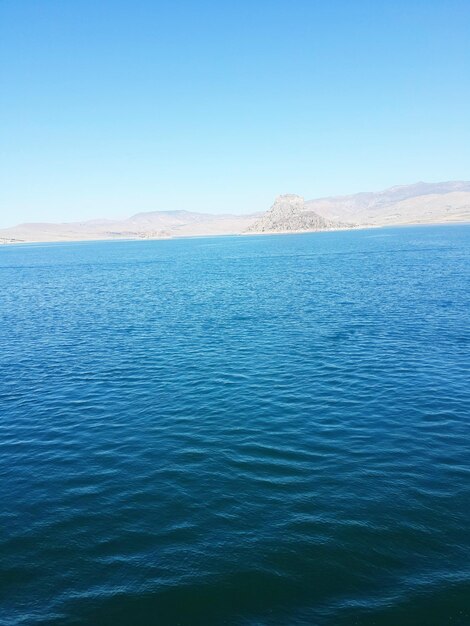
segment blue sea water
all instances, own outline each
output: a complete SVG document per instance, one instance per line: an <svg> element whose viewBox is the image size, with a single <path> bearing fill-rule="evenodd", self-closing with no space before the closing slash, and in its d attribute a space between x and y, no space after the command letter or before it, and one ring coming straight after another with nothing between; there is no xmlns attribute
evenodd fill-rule
<svg viewBox="0 0 470 626"><path fill-rule="evenodd" d="M437 226L277 236L226 237L156 241L20 245L0 247L0 624L5 625L223 625L434 626L470 624L470 226Z"/></svg>

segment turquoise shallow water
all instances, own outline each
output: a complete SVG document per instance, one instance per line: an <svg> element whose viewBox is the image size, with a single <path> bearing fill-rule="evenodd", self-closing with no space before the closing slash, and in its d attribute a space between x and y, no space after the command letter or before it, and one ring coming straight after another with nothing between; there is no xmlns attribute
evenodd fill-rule
<svg viewBox="0 0 470 626"><path fill-rule="evenodd" d="M191 625L466 625L470 624L470 275L470 226L392 229L285 236L7 246L0 248L1 321L0 384L0 624Z"/></svg>

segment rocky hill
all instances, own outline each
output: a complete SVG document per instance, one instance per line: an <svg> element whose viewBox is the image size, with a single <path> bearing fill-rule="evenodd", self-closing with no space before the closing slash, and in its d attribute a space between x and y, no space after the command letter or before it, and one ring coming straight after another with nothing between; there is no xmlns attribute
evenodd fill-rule
<svg viewBox="0 0 470 626"><path fill-rule="evenodd" d="M315 212L307 209L304 199L300 196L292 194L286 194L278 197L270 209L250 226L246 232L292 232L329 230L348 227L353 225L348 226L336 221L324 218Z"/></svg>

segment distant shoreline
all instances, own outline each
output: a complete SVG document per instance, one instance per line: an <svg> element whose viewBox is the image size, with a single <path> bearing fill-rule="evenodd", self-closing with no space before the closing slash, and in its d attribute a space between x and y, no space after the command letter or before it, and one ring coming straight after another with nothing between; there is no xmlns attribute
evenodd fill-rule
<svg viewBox="0 0 470 626"><path fill-rule="evenodd" d="M337 232L344 232L370 230L377 230L391 228L401 228L425 226L457 226L470 225L470 221L448 221L446 222L420 222L378 225L359 225L354 227L334 228L311 230L298 230L268 231L232 233L213 233L193 235L177 235L161 237L130 237L99 238L55 239L45 240L18 240L2 241L0 238L0 247L37 244L51 244L55 243L59 244L76 243L121 242L154 241L162 241L186 239L196 239L226 237L274 236L279 235L291 235L314 234Z"/></svg>
<svg viewBox="0 0 470 626"><path fill-rule="evenodd" d="M295 234L315 232L331 232L389 227L450 224L464 224L470 222L470 181L448 181L437 183L418 183L393 187L377 192L365 192L344 196L334 196L306 200L301 196L291 193L278 195L268 210L250 214L204 213L185 210L159 210L139 212L123 219L97 219L55 223L41 222L31 222L0 229L0 245L63 242L160 240L201 237Z"/></svg>

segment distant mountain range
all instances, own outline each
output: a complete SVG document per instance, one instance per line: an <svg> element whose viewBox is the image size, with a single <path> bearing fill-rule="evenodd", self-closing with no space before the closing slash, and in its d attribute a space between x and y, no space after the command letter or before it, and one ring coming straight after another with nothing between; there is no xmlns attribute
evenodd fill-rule
<svg viewBox="0 0 470 626"><path fill-rule="evenodd" d="M357 223L359 225L369 225L382 226L387 225L453 222L470 222L470 181L452 181L438 183L418 183L411 185L393 187L377 193L364 192L348 196L329 197L308 201L304 204L308 210L314 211L328 219Z"/></svg>
<svg viewBox="0 0 470 626"><path fill-rule="evenodd" d="M368 192L345 196L329 197L306 201L300 196L289 194L278 197L272 207L264 213L245 215L237 215L198 213L187 211L157 211L138 213L125 220L93 220L81 222L50 224L46 223L30 223L0 230L0 242L30 242L117 239L143 239L191 236L311 231L392 225L470 222L470 183L462 180L438 183L418 183L411 185L394 187L380 192Z"/></svg>

